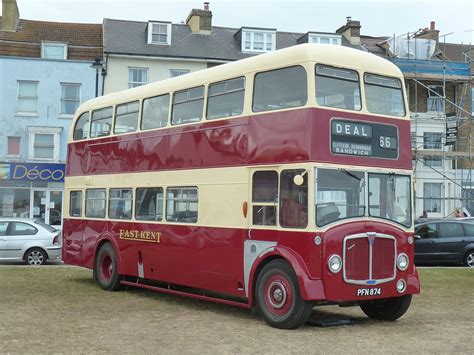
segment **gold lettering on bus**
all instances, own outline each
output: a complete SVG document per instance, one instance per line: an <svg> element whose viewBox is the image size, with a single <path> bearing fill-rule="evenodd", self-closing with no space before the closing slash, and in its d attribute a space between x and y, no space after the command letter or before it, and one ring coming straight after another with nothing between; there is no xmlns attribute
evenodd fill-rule
<svg viewBox="0 0 474 355"><path fill-rule="evenodd" d="M160 243L161 236L161 232L148 231L130 230L120 229L119 232L119 238L125 240L132 240L150 242L156 243Z"/></svg>

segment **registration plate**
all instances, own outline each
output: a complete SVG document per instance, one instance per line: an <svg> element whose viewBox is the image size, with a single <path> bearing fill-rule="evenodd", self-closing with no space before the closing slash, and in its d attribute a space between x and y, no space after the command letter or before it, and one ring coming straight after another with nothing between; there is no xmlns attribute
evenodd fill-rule
<svg viewBox="0 0 474 355"><path fill-rule="evenodd" d="M381 288L361 288L357 289L357 295L358 297L369 296L374 296L381 295Z"/></svg>

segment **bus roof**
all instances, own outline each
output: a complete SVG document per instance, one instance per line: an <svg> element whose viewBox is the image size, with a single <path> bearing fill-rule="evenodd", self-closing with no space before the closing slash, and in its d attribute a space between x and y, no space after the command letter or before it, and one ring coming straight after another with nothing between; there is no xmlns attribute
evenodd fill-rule
<svg viewBox="0 0 474 355"><path fill-rule="evenodd" d="M131 101L201 85L212 82L224 80L248 73L259 72L281 67L289 66L304 62L311 61L334 66L366 71L377 74L401 78L403 77L399 68L389 61L373 54L346 47L326 44L303 44L263 54L191 73L182 76L166 79L138 87L109 94L87 101L78 108L76 115L89 110Z"/></svg>

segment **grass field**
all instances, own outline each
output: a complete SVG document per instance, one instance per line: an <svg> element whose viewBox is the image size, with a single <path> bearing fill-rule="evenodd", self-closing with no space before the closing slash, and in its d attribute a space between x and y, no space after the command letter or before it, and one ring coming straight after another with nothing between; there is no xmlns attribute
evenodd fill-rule
<svg viewBox="0 0 474 355"><path fill-rule="evenodd" d="M110 353L123 352L142 353L253 352L353 353L472 353L472 340L474 336L474 270L455 268L424 268L419 270L422 283L422 294L415 297L407 314L397 322L382 322L369 320L358 308L320 307L314 309L312 318L352 318L359 321L352 325L327 328L304 326L294 331L284 331L271 328L249 311L212 303L136 289L117 292L103 292L92 280L92 271L85 269L55 265L44 267L0 266L0 353L70 353L101 352Z"/></svg>

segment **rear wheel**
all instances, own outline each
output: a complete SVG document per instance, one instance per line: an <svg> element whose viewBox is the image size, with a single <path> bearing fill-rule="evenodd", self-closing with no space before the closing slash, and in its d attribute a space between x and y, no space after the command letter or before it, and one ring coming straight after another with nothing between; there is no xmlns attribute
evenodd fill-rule
<svg viewBox="0 0 474 355"><path fill-rule="evenodd" d="M257 308L262 318L272 327L283 329L293 329L305 323L311 314L312 308L312 303L302 300L296 276L292 268L284 260L274 260L264 266L258 277L256 287L256 298Z"/></svg>
<svg viewBox="0 0 474 355"><path fill-rule="evenodd" d="M107 290L114 291L120 289L121 286L120 281L120 277L118 273L118 262L116 254L114 249L110 243L105 243L100 248L96 258L94 269L94 276L97 281L103 290Z"/></svg>
<svg viewBox="0 0 474 355"><path fill-rule="evenodd" d="M24 260L27 265L30 265L34 266L46 264L47 258L46 252L39 248L32 248L25 253Z"/></svg>
<svg viewBox="0 0 474 355"><path fill-rule="evenodd" d="M360 307L365 314L369 317L373 319L381 320L394 321L404 315L408 309L411 303L412 295L404 295L406 296L385 299L375 300L363 303L360 304Z"/></svg>
<svg viewBox="0 0 474 355"><path fill-rule="evenodd" d="M474 268L474 250L471 250L467 252L464 259L464 265L471 268Z"/></svg>

